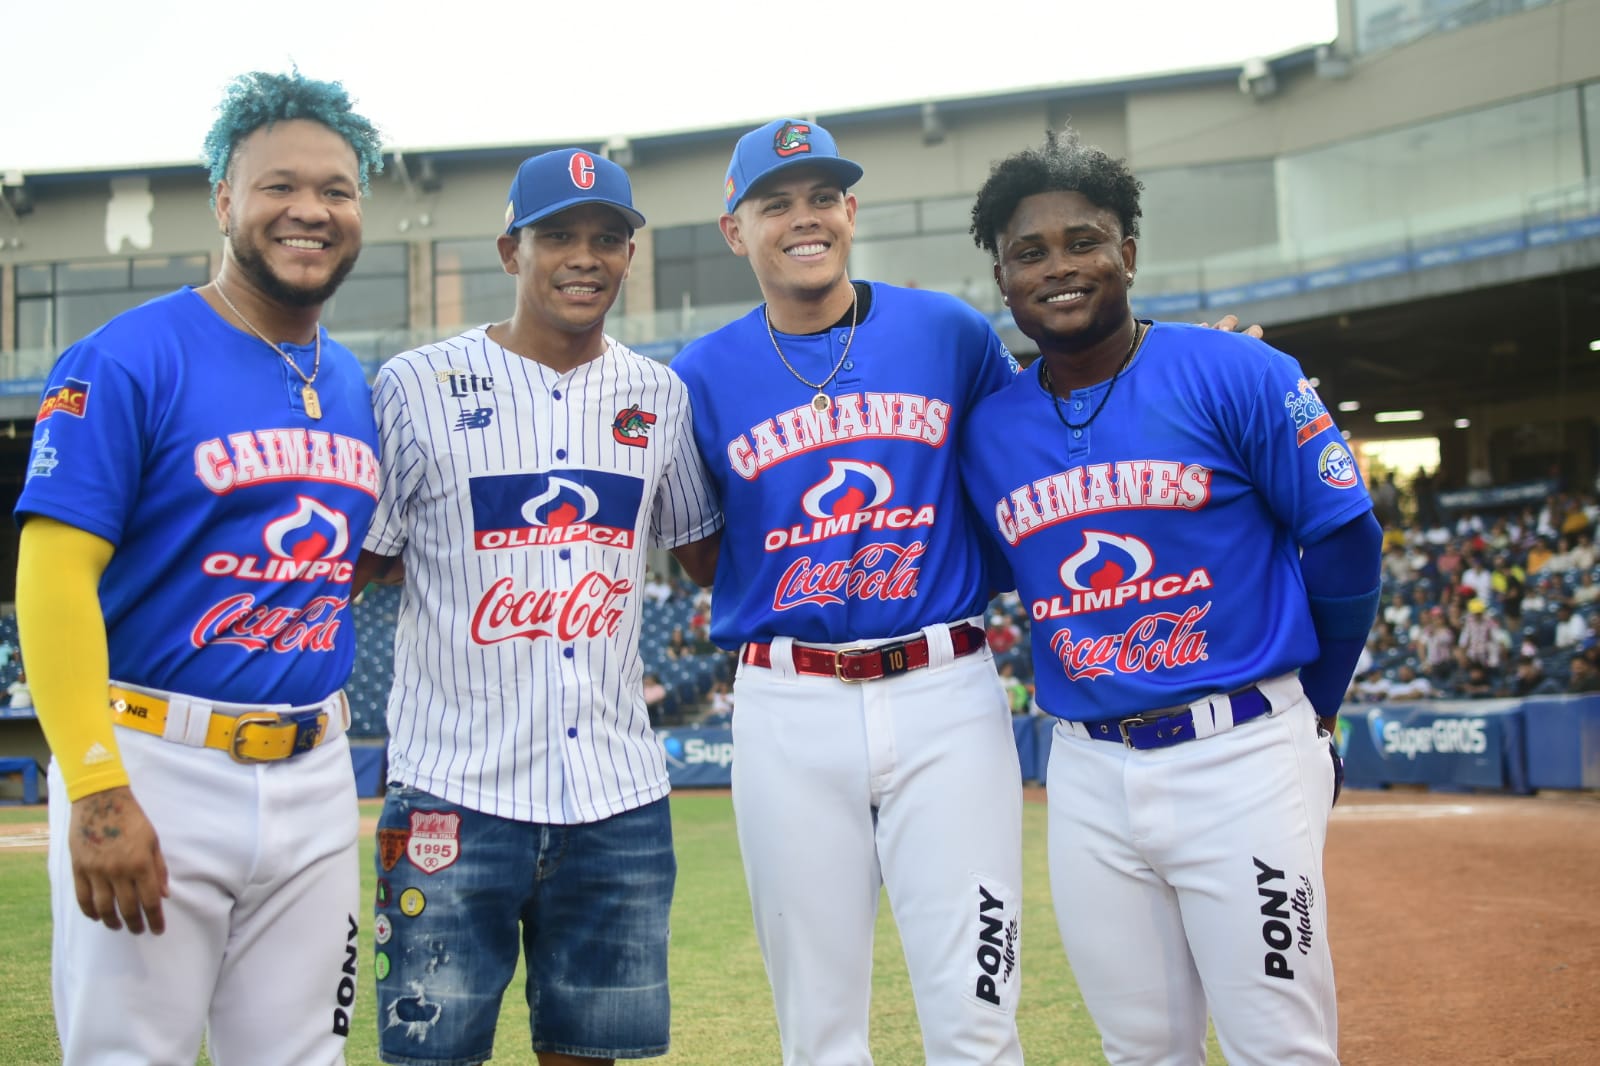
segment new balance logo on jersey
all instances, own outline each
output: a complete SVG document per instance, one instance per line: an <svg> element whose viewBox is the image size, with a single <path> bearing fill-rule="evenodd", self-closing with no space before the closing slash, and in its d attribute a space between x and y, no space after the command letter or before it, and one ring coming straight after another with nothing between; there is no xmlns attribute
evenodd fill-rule
<svg viewBox="0 0 1600 1066"><path fill-rule="evenodd" d="M1057 572L1062 582L1071 592L1033 601L1030 606L1032 617L1037 621L1120 607L1129 602L1142 603L1171 598L1214 587L1206 568L1192 569L1187 575L1175 574L1151 578L1155 565L1154 553L1144 541L1136 537L1086 529L1084 547L1063 561Z"/></svg>
<svg viewBox="0 0 1600 1066"><path fill-rule="evenodd" d="M888 470L879 464L848 460L829 460L829 475L802 493L801 508L813 522L768 531L764 539L764 549L770 553L791 546L809 544L866 530L903 529L933 525L936 510L933 506L886 508L894 490L893 480Z"/></svg>
<svg viewBox="0 0 1600 1066"><path fill-rule="evenodd" d="M818 412L809 402L764 421L728 444L727 453L733 471L746 480L753 480L763 469L789 458L843 441L886 438L903 439L939 448L947 437L952 412L948 402L911 393L846 393L838 396L830 413Z"/></svg>
<svg viewBox="0 0 1600 1066"><path fill-rule="evenodd" d="M486 429L491 425L494 413L493 408L482 407L462 411L453 427L457 431L478 430Z"/></svg>
<svg viewBox="0 0 1600 1066"><path fill-rule="evenodd" d="M202 442L194 451L196 477L214 494L225 494L246 485L287 480L304 480L344 485L378 497L378 459L372 447L363 441L323 431L292 428L239 433Z"/></svg>
<svg viewBox="0 0 1600 1066"><path fill-rule="evenodd" d="M474 546L482 551L584 542L625 549L634 548L636 527L643 499L643 482L637 476L575 468L546 472L472 477L469 488L473 508Z"/></svg>
<svg viewBox="0 0 1600 1066"><path fill-rule="evenodd" d="M1151 460L1135 460L1123 462L1090 464L1044 478L1014 490L995 504L996 526L1008 544L1014 545L1024 538L1061 521L1103 511L1136 508L1197 510L1209 503L1211 470L1201 465Z"/></svg>
<svg viewBox="0 0 1600 1066"><path fill-rule="evenodd" d="M494 378L488 375L480 376L474 372L451 369L437 371L435 377L439 384L448 386L450 396L457 398L466 398L480 391L492 391L494 387Z"/></svg>
<svg viewBox="0 0 1600 1066"><path fill-rule="evenodd" d="M611 425L613 438L616 442L631 447L645 448L648 443L648 431L657 423L657 416L653 413L641 410L640 406L635 404L618 412Z"/></svg>

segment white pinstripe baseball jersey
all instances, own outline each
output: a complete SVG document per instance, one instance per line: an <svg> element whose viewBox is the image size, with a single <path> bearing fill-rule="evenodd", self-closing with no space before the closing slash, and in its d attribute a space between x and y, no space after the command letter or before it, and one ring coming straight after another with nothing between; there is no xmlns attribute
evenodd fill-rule
<svg viewBox="0 0 1600 1066"><path fill-rule="evenodd" d="M561 824L599 820L663 797L669 789L663 755L646 717L639 644L647 547L676 547L711 535L721 516L694 444L686 389L675 373L608 338L605 354L565 374L508 352L477 329L397 356L381 368L373 391L381 449L381 499L365 547L382 555L403 555L406 577L395 639L395 677L388 704L390 778L488 814L520 820Z"/></svg>

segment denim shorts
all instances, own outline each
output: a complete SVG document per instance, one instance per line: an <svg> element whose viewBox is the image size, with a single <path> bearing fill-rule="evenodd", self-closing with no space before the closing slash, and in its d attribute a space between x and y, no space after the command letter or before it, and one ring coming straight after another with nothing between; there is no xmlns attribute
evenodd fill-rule
<svg viewBox="0 0 1600 1066"><path fill-rule="evenodd" d="M665 1054L669 1041L668 954L669 915L676 873L669 803L666 798L589 825L548 825L507 820L455 805L416 789L391 784L379 823L374 931L380 1057L400 1066L467 1066L490 1058L503 997L517 967L519 939L527 962L527 995L533 1051L597 1058L639 1058Z"/></svg>

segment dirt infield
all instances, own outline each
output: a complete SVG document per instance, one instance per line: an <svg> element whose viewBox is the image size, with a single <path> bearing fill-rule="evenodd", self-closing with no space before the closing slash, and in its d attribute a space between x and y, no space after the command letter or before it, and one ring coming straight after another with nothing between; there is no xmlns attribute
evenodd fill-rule
<svg viewBox="0 0 1600 1066"><path fill-rule="evenodd" d="M1600 797L1567 795L1528 798L1393 791L1350 793L1334 812L1325 858L1333 943L1339 984L1341 1058L1347 1066L1458 1066L1513 1063L1561 1066L1597 1061L1600 1031ZM44 826L23 824L0 826L0 846L42 847ZM1029 800L1043 800L1043 790L1028 789Z"/></svg>
<svg viewBox="0 0 1600 1066"><path fill-rule="evenodd" d="M1600 910L1593 904L1600 884L1600 802L1586 795L1525 798L1364 791L1342 800L1331 825L1325 860L1340 1005L1341 1059L1350 1066L1518 1063L1576 1064L1593 1061L1600 1041Z"/></svg>

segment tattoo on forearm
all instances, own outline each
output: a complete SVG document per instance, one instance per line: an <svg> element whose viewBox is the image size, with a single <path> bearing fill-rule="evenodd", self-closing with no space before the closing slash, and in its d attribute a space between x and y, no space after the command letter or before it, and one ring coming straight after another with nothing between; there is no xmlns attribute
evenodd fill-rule
<svg viewBox="0 0 1600 1066"><path fill-rule="evenodd" d="M92 796L86 799L80 830L80 838L90 844L99 845L118 838L123 834L119 823L122 813L122 808L116 797Z"/></svg>

